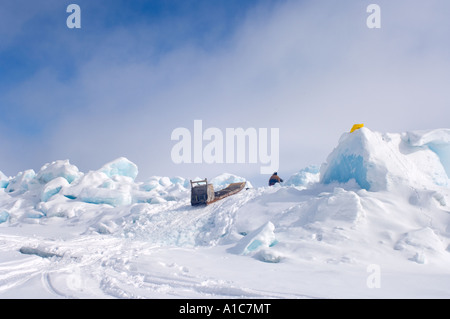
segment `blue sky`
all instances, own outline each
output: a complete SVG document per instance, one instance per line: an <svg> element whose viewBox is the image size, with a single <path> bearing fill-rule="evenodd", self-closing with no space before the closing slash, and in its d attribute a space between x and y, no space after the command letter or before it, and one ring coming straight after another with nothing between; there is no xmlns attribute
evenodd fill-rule
<svg viewBox="0 0 450 319"><path fill-rule="evenodd" d="M201 119L205 128L280 128L280 175L286 177L309 164L322 164L342 134L355 123L363 123L375 131L390 132L448 127L450 93L447 87L450 79L449 39L450 27L446 14L450 8L448 1L354 1L258 0L86 1L46 1L2 0L0 14L0 170L9 176L29 168L38 170L44 163L59 159L68 159L83 171L93 170L120 156L126 156L140 167L139 179L157 175L211 178L225 171L264 181L258 174L260 164L186 164L176 165L171 160L171 132L178 127L193 129L194 120ZM382 28L375 30L366 27L366 8L372 2L381 6ZM81 6L82 29L68 29L66 8L71 2Z"/></svg>

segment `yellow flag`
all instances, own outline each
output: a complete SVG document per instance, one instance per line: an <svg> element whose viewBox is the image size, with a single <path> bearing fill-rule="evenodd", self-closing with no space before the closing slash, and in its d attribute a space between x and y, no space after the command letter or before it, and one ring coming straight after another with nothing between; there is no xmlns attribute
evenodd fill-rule
<svg viewBox="0 0 450 319"><path fill-rule="evenodd" d="M365 124L354 124L351 130L350 129L350 133L354 132L354 131L359 129L365 126L363 125Z"/></svg>

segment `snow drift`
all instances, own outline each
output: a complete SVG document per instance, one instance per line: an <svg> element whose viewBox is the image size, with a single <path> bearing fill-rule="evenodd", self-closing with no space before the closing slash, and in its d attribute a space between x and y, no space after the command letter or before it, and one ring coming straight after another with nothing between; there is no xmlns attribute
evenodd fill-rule
<svg viewBox="0 0 450 319"><path fill-rule="evenodd" d="M362 128L352 133L344 133L324 163L302 169L283 184L275 187L254 187L247 181L248 188L237 194L206 207L196 208L190 206L190 186L188 178L154 176L142 182L135 181L139 170L134 163L123 157L106 164L100 169L84 173L66 160L45 164L37 173L32 170L22 171L12 178L0 173L0 225L2 229L26 229L28 225L45 229L52 229L49 225L57 224L59 230L54 233L51 247L47 247L33 237L32 243L17 242L11 237L1 238L20 253L50 260L56 258L63 259L77 251L77 255L88 254L87 247L75 245L80 236L88 236L90 249L111 250L112 260L86 265L86 276L102 267L111 267L134 278L145 275L145 270L132 270L117 266L113 261L122 262L118 255L128 256L128 250L114 250L102 244L103 240L124 241L135 250L152 254L154 247L171 249L175 247L198 253L200 248L223 247L223 256L232 256L264 264L292 266L289 271L312 264L318 269L332 265L351 267L370 264L378 264L394 272L409 265L436 266L431 273L442 272L450 263L449 151L450 147L450 129L398 133L381 133ZM233 182L246 181L243 177L225 173L210 180L217 189ZM111 269L98 278L90 278L95 282L108 282ZM108 286L100 294L119 296ZM133 289L123 283L121 290L126 296ZM198 283L194 290L203 293L208 289ZM293 296L305 285L292 285ZM139 289L140 296L148 296L146 289ZM134 287L147 287L145 283L135 283ZM221 293L209 286L214 296ZM62 231L66 240L59 242ZM315 292L319 296L328 296L323 292ZM265 279L275 287L277 283ZM217 268L217 276L223 273ZM304 280L300 272L295 274ZM290 277L284 280L297 280Z"/></svg>

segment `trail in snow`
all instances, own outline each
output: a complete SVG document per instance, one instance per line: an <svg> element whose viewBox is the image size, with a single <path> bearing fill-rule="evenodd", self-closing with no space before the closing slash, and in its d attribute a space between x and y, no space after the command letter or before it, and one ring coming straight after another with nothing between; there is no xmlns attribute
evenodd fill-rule
<svg viewBox="0 0 450 319"><path fill-rule="evenodd" d="M131 298L218 298L232 297L237 298L274 298L299 297L299 295L243 287L232 281L205 275L201 269L193 269L170 259L175 255L195 255L197 252L180 248L166 248L151 246L146 242L122 240L115 238L89 235L69 242L56 242L39 239L39 247L34 250L40 252L33 256L29 255L13 262L5 262L0 265L0 292L16 291L18 298L27 285L35 289L40 286L37 297L42 297L41 292L45 291L44 297L57 298L94 298L98 297ZM0 239L10 251L20 254L24 238L7 236ZM62 256L47 256L47 251L60 251ZM207 251L198 253L198 258L202 259ZM224 259L218 251L217 259ZM196 260L193 264L198 267Z"/></svg>

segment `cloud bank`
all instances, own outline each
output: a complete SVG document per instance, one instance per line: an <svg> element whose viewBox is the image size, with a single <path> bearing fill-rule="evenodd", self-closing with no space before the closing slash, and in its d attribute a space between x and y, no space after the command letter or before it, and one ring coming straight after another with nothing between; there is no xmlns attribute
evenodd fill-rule
<svg viewBox="0 0 450 319"><path fill-rule="evenodd" d="M368 29L366 23L368 2L360 1L324 1L255 1L245 8L220 6L218 10L201 2L197 6L144 8L145 1L139 2L142 7L129 8L125 2L113 1L111 5L79 1L83 22L81 30L68 30L64 23L66 16L64 5L52 0L44 7L32 6L22 10L10 3L0 17L3 24L13 21L8 32L2 31L1 64L8 77L1 76L0 104L2 119L0 170L9 175L28 168L38 168L46 162L68 158L82 170L96 169L114 158L124 156L139 165L141 179L154 175L194 177L212 177L225 171L259 179L259 164L175 164L171 159L171 132L178 127L193 129L194 120L202 120L205 127L228 128L280 128L280 173L286 176L310 164L320 164L335 145L340 135L356 123L362 123L374 130L397 132L408 130L444 127L448 125L450 93L447 88L450 68L448 39L450 28L445 15L450 6L446 1L377 1L381 8L381 29ZM15 56L25 63L13 68ZM40 33L39 40L30 44L30 37ZM35 50L24 53L24 48Z"/></svg>

